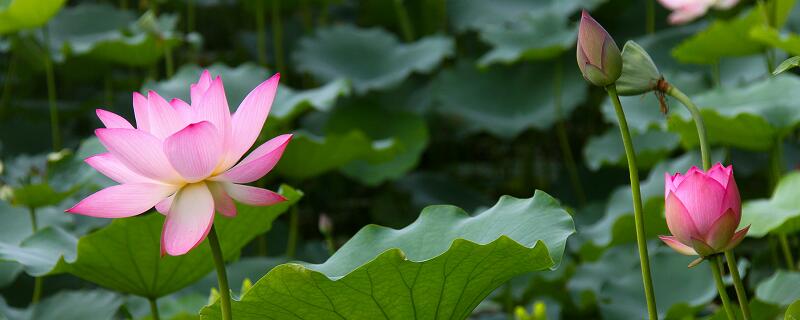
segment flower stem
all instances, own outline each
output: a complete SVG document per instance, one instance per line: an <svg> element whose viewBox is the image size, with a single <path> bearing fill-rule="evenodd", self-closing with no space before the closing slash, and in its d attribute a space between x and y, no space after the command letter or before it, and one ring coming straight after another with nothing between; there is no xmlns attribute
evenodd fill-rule
<svg viewBox="0 0 800 320"><path fill-rule="evenodd" d="M43 284L43 277L34 277L34 288L31 299L31 304L33 305L37 304L40 300L42 294ZM29 207L29 214L33 233L36 233L38 230L38 226L36 212L34 207Z"/></svg>
<svg viewBox="0 0 800 320"><path fill-rule="evenodd" d="M297 237L298 237L299 219L296 205L291 208L290 212L289 231L288 235L286 252L286 256L291 259L295 257L296 253Z"/></svg>
<svg viewBox="0 0 800 320"><path fill-rule="evenodd" d="M733 309L731 306L722 277L722 257L718 254L708 261L711 267L720 298L722 300L723 306L727 315L728 319L733 320L737 320Z"/></svg>
<svg viewBox="0 0 800 320"><path fill-rule="evenodd" d="M403 0L393 0L394 8L397 15L398 22L399 22L404 39L406 42L410 42L414 40L414 32L409 18L408 13L403 3Z"/></svg>
<svg viewBox="0 0 800 320"><path fill-rule="evenodd" d="M51 135L53 151L59 151L61 148L61 138L59 126L59 121L58 110L56 102L56 93L53 62L51 58L49 33L46 26L42 28L44 47L44 52L43 54L45 71L50 115Z"/></svg>
<svg viewBox="0 0 800 320"><path fill-rule="evenodd" d="M701 152L702 165L706 172L711 168L710 153L710 149L705 128L703 119L699 110L689 97L672 85L669 85L666 93L680 101L689 111L692 116L696 126ZM749 320L751 318L748 299L743 283L739 274L735 257L731 249L724 252L728 267L730 271L733 280L741 310L745 320Z"/></svg>
<svg viewBox="0 0 800 320"><path fill-rule="evenodd" d="M272 31L273 45L275 52L275 57L276 69L281 73L286 74L284 63L283 40L283 34L282 21L280 15L281 7L280 0L273 0L271 9Z"/></svg>
<svg viewBox="0 0 800 320"><path fill-rule="evenodd" d="M789 244L787 235L783 233L777 235L787 266L788 270L792 271L796 271L795 261L791 252L791 249Z"/></svg>
<svg viewBox="0 0 800 320"><path fill-rule="evenodd" d="M160 317L158 309L157 302L155 298L148 298L149 303L151 312L151 318L154 320L160 320Z"/></svg>
<svg viewBox="0 0 800 320"><path fill-rule="evenodd" d="M226 272L225 265L219 242L214 226L212 225L208 235L209 244L211 248L213 258L216 269L219 287L220 301L221 311L223 320L232 320L231 300L229 287Z"/></svg>
<svg viewBox="0 0 800 320"><path fill-rule="evenodd" d="M579 177L577 168L567 134L564 121L562 118L561 106L562 88L562 80L563 76L561 59L557 59L556 64L556 69L553 86L554 86L554 105L556 120L556 130L565 164L569 174L572 186L579 204L583 206L586 204L586 197Z"/></svg>
<svg viewBox="0 0 800 320"><path fill-rule="evenodd" d="M643 212L639 182L638 172L638 168L636 164L636 156L624 112L614 84L605 87L614 105L617 117L627 159L630 179L634 211L634 221L643 282L649 317L652 320L658 319L655 296L650 270L649 259L645 234Z"/></svg>
<svg viewBox="0 0 800 320"><path fill-rule="evenodd" d="M655 29L655 0L647 0L646 7L646 34L650 34L654 33Z"/></svg>

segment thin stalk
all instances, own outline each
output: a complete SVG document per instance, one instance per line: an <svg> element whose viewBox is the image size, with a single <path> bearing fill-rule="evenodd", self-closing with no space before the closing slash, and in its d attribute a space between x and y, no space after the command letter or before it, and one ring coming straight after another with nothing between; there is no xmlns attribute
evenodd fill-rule
<svg viewBox="0 0 800 320"><path fill-rule="evenodd" d="M655 0L647 0L646 5L646 34L650 34L654 33L655 29Z"/></svg>
<svg viewBox="0 0 800 320"><path fill-rule="evenodd" d="M707 171L711 168L710 149L705 128L703 119L697 106L691 101L692 100L677 88L669 84L666 93L675 98L687 108L692 116L696 126L701 152L701 157L704 170ZM744 286L738 271L736 260L732 250L726 250L724 253L728 267L730 271L742 313L745 320L751 319L749 304Z"/></svg>
<svg viewBox="0 0 800 320"><path fill-rule="evenodd" d="M638 168L636 164L636 156L626 118L614 84L605 87L614 105L619 125L621 135L627 159L630 179L634 211L634 219L637 243L644 289L649 318L652 320L658 320L655 296L650 269L648 252L645 234L642 204L638 173Z"/></svg>
<svg viewBox="0 0 800 320"><path fill-rule="evenodd" d="M565 122L562 118L561 105L563 72L562 71L562 63L559 58L556 63L556 71L554 79L554 105L556 120L556 130L564 161L568 171L573 189L580 205L583 206L586 204L586 197L579 177L576 163L574 159L565 126Z"/></svg>
<svg viewBox="0 0 800 320"><path fill-rule="evenodd" d="M214 226L212 225L208 235L209 244L211 248L214 264L215 264L218 281L221 311L223 320L232 320L231 300L229 287L226 272L225 265L219 242Z"/></svg>
<svg viewBox="0 0 800 320"><path fill-rule="evenodd" d="M720 64L718 61L711 65L712 78L713 84L716 87L720 87L721 85Z"/></svg>
<svg viewBox="0 0 800 320"><path fill-rule="evenodd" d="M151 318L154 320L160 320L160 316L158 308L156 299L154 298L148 298L149 303L151 312Z"/></svg>
<svg viewBox="0 0 800 320"><path fill-rule="evenodd" d="M796 271L796 266L794 258L791 252L791 248L789 244L787 235L782 233L777 235L781 249L783 253L788 270L792 271Z"/></svg>
<svg viewBox="0 0 800 320"><path fill-rule="evenodd" d="M43 55L44 59L44 64L46 76L47 87L50 117L51 135L53 151L59 151L61 148L61 138L59 126L59 121L58 110L56 102L56 94L54 70L53 63L50 56L50 42L49 33L46 26L42 28L44 47L44 51Z"/></svg>
<svg viewBox="0 0 800 320"><path fill-rule="evenodd" d="M333 238L331 234L327 234L323 237L325 237L325 241L327 249L329 254L332 255L336 252L336 249L335 244Z"/></svg>
<svg viewBox="0 0 800 320"><path fill-rule="evenodd" d="M257 49L258 61L261 66L266 66L267 64L266 42L265 19L265 10L263 5L265 1L256 1L255 15L256 29L256 37Z"/></svg>
<svg viewBox="0 0 800 320"><path fill-rule="evenodd" d="M42 294L43 288L43 277L34 277L34 288L31 299L31 304L33 305L37 304L40 300ZM31 224L33 234L34 232L35 234L38 230L37 215L34 207L29 207L29 213Z"/></svg>
<svg viewBox="0 0 800 320"><path fill-rule="evenodd" d="M273 0L271 13L272 27L273 46L275 51L275 57L276 69L281 73L286 74L284 63L283 34L282 21L280 17L280 0Z"/></svg>
<svg viewBox="0 0 800 320"><path fill-rule="evenodd" d="M36 214L35 208L31 207L29 207L29 215L31 223L32 228L32 232L34 233L38 231L37 215Z"/></svg>
<svg viewBox="0 0 800 320"><path fill-rule="evenodd" d="M712 259L708 260L711 267L720 298L723 304L723 308L724 308L727 315L728 319L732 320L736 320L735 314L726 291L725 285L722 279L722 259L720 255L716 255Z"/></svg>
<svg viewBox="0 0 800 320"><path fill-rule="evenodd" d="M296 205L291 208L290 213L290 217L288 237L287 241L286 256L291 259L295 257L297 244L299 221L297 206Z"/></svg>
<svg viewBox="0 0 800 320"><path fill-rule="evenodd" d="M167 78L171 78L173 76L174 72L173 54L171 48L167 42L167 40L164 40L163 43L164 47L165 65L165 69Z"/></svg>
<svg viewBox="0 0 800 320"><path fill-rule="evenodd" d="M403 3L403 0L393 0L394 7L401 30L405 41L410 42L414 40L414 33L412 25L411 25L408 13Z"/></svg>

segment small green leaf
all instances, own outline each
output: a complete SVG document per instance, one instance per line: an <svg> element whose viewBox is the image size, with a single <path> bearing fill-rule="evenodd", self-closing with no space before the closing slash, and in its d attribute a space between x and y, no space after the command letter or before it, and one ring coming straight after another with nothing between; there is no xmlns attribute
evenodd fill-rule
<svg viewBox="0 0 800 320"><path fill-rule="evenodd" d="M357 92L362 93L371 90L387 89L399 84L413 72L427 73L434 69L444 58L453 55L454 45L452 39L442 36L430 36L408 44L400 43L395 36L382 29L361 29L347 25L340 25L321 29L311 37L301 39L293 57L301 71L309 72L320 80L326 82L344 78L350 81Z"/></svg>
<svg viewBox="0 0 800 320"><path fill-rule="evenodd" d="M800 286L797 285L800 283L800 273L798 272L779 270L773 275L759 283L756 289L756 298L765 302L781 306L787 306L800 298Z"/></svg>
<svg viewBox="0 0 800 320"><path fill-rule="evenodd" d="M559 56L565 51L573 47L576 41L577 31L575 26L568 24L567 16L547 11L528 14L508 24L492 25L485 27L480 34L481 38L486 42L492 45L493 49L480 58L478 64L483 67L496 63L512 63L522 59L541 60L553 58Z"/></svg>
<svg viewBox="0 0 800 320"><path fill-rule="evenodd" d="M784 61L773 71L773 75L777 75L786 71L793 68L800 67L800 56L796 56L789 58Z"/></svg>
<svg viewBox="0 0 800 320"><path fill-rule="evenodd" d="M765 24L765 15L762 8L758 7L730 20L718 20L709 25L706 29L681 43L672 52L673 56L680 61L685 63L712 64L718 63L723 58L727 57L744 56L759 53L763 50L763 45L759 42L752 39L749 35L752 28Z"/></svg>
<svg viewBox="0 0 800 320"><path fill-rule="evenodd" d="M440 73L435 81L433 91L441 105L438 110L443 113L454 117L468 132L485 131L502 138L510 139L530 128L547 131L557 120L554 83L559 71L557 64L561 62L561 117L566 119L577 105L583 102L586 95L586 83L578 69L574 67L574 59L565 60L560 62L533 63L517 66L497 66L484 71L477 69L472 63L462 62L453 68Z"/></svg>
<svg viewBox="0 0 800 320"><path fill-rule="evenodd" d="M0 3L0 34L15 32L24 29L35 28L44 24L60 10L66 0L7 0Z"/></svg>
<svg viewBox="0 0 800 320"><path fill-rule="evenodd" d="M395 318L400 319L465 318L493 290L513 276L532 271L556 268L560 263L567 237L574 232L572 220L553 198L540 190L530 199L503 198L492 208L473 217L458 208L450 206L433 206L425 209L418 220L404 229L396 230L372 225L365 227L323 264L317 265L286 264L277 267L256 283L241 300L233 302L233 313L237 319L260 319L267 317L306 319L344 318L355 319ZM215 304L201 310L202 319L219 319L219 305Z"/></svg>
<svg viewBox="0 0 800 320"><path fill-rule="evenodd" d="M68 272L89 281L121 292L155 298L169 294L189 285L202 278L213 269L210 250L205 241L187 254L180 256L160 256L160 238L164 217L160 214L153 212L140 216L115 220L108 226L81 238L78 243L77 258L73 260L65 259L58 265L56 272ZM279 192L289 200L273 206L263 207L237 206L238 214L235 218L217 217L214 223L219 236L223 253L228 261L237 257L241 249L255 237L269 230L274 219L285 211L301 197L301 193L287 186L282 186Z"/></svg>
<svg viewBox="0 0 800 320"><path fill-rule="evenodd" d="M47 227L39 230L16 246L5 243L0 243L0 260L11 261L16 262L23 266L25 272L33 276L41 276L50 273L62 257L68 260L73 260L75 257L78 239L60 228L54 227Z"/></svg>
<svg viewBox="0 0 800 320"><path fill-rule="evenodd" d="M800 172L793 172L784 176L779 182L775 189L774 193L770 199L757 199L744 202L742 210L741 226L750 226L747 236L754 237L762 237L770 233L789 233L800 230L800 199L797 195L800 190Z"/></svg>

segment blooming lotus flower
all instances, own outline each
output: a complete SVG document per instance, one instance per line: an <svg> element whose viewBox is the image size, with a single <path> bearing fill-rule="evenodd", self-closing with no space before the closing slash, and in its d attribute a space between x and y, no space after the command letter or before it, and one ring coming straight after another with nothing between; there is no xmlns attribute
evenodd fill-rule
<svg viewBox="0 0 800 320"><path fill-rule="evenodd" d="M733 170L732 166L725 167L718 163L706 172L693 167L684 175L677 173L673 176L665 173L665 214L668 227L673 236L660 236L661 240L678 252L685 255L699 255L704 257L734 248L741 242L750 227L748 226L736 232L741 216L741 202L737 185L733 176Z"/></svg>
<svg viewBox="0 0 800 320"><path fill-rule="evenodd" d="M670 24L684 24L704 15L711 7L722 10L728 9L736 5L739 0L658 0L663 6L672 11L668 18Z"/></svg>
<svg viewBox="0 0 800 320"><path fill-rule="evenodd" d="M138 93L132 94L136 128L123 118L111 112L98 109L97 115L105 127L94 132L108 151L85 159L90 166L119 183L94 193L66 211L94 217L121 218L138 215L153 208L166 216L161 239L161 254L184 255L205 239L213 223L215 211L232 218L238 214L233 199L249 205L264 206L286 201L284 197L269 190L243 185L261 178L275 166L292 136L288 133L271 139L240 160L255 142L269 113L279 81L278 73L259 85L246 96L234 114L230 113L221 77L212 79L208 71L204 71L198 82L190 86L191 104L175 98L169 102L151 90L146 97Z"/></svg>
<svg viewBox="0 0 800 320"><path fill-rule="evenodd" d="M622 69L622 59L620 51L613 39L600 24L596 21L584 10L581 19L578 32L577 49L577 62L582 74L586 80L595 85L604 87L614 83L620 77Z"/></svg>

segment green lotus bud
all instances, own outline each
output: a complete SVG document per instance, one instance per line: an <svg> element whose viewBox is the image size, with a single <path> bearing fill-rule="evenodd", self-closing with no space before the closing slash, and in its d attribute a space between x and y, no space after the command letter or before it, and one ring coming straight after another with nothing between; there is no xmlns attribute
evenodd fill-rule
<svg viewBox="0 0 800 320"><path fill-rule="evenodd" d="M623 64L621 77L616 81L616 86L618 94L623 96L640 95L657 89L657 86L662 77L655 64L647 52L639 45L633 41L628 41L623 48L622 53L622 58Z"/></svg>
<svg viewBox="0 0 800 320"><path fill-rule="evenodd" d="M613 39L599 23L597 22L584 10L581 19L578 32L577 49L577 63L585 79L595 85L604 87L614 83L620 77L622 66L622 58L619 50Z"/></svg>

